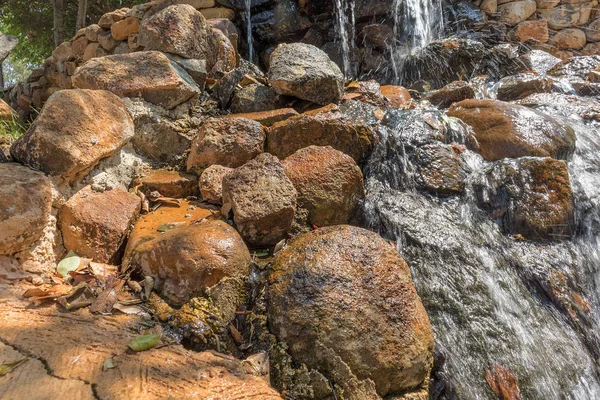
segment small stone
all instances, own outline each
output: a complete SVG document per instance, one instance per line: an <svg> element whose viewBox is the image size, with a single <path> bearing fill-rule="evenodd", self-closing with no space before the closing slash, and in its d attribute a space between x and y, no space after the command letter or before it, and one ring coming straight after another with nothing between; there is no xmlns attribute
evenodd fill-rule
<svg viewBox="0 0 600 400"><path fill-rule="evenodd" d="M550 40L549 43L554 46L559 50L572 49L577 50L581 49L585 46L586 42L586 34L580 29L571 28L567 29L564 29L555 34Z"/></svg>
<svg viewBox="0 0 600 400"><path fill-rule="evenodd" d="M185 198L189 196L194 196L198 194L197 179L195 176L175 171L159 169L155 170L145 171L142 177L135 179L132 185L145 193L149 193L153 191L158 191L162 196L174 198Z"/></svg>
<svg viewBox="0 0 600 400"><path fill-rule="evenodd" d="M525 21L518 24L515 30L515 35L517 39L521 42L525 42L529 40L535 40L541 43L545 43L549 40L548 23L546 20L539 20L537 21Z"/></svg>
<svg viewBox="0 0 600 400"><path fill-rule="evenodd" d="M407 89L401 86L385 85L380 87L380 89L383 96L389 101L392 106L397 107L401 107L405 106L410 103L411 99L410 94Z"/></svg>
<svg viewBox="0 0 600 400"><path fill-rule="evenodd" d="M467 99L475 98L475 91L472 85L464 81L455 81L436 91L429 92L425 97L428 100L434 105L445 109L454 103Z"/></svg>
<svg viewBox="0 0 600 400"><path fill-rule="evenodd" d="M104 29L110 29L113 24L124 19L126 14L130 10L127 8L123 8L104 14L100 19L98 23L99 26Z"/></svg>
<svg viewBox="0 0 600 400"><path fill-rule="evenodd" d="M134 34L139 32L140 27L140 23L138 19L133 17L128 17L111 25L111 33L114 39L118 41L126 40L130 34Z"/></svg>
<svg viewBox="0 0 600 400"><path fill-rule="evenodd" d="M600 18L597 18L588 25L587 27L583 28L584 31L588 42L599 42L600 40Z"/></svg>
<svg viewBox="0 0 600 400"><path fill-rule="evenodd" d="M284 108L282 109L259 112L248 113L232 114L228 114L221 117L224 118L243 118L259 122L264 126L269 127L278 122L287 120L292 117L298 115L298 112L291 108Z"/></svg>
<svg viewBox="0 0 600 400"><path fill-rule="evenodd" d="M234 169L218 165L213 165L209 167L201 174L199 182L200 192L203 199L209 203L218 204L222 204L222 187L223 179L233 171Z"/></svg>
<svg viewBox="0 0 600 400"><path fill-rule="evenodd" d="M522 1L517 1L501 5L498 8L500 15L499 21L510 25L518 23L524 21L530 17L531 15L535 13L537 6L535 1L531 0L524 0Z"/></svg>
<svg viewBox="0 0 600 400"><path fill-rule="evenodd" d="M85 35L87 39L91 42L97 42L98 40L98 34L103 30L100 26L96 24L93 24L85 28Z"/></svg>

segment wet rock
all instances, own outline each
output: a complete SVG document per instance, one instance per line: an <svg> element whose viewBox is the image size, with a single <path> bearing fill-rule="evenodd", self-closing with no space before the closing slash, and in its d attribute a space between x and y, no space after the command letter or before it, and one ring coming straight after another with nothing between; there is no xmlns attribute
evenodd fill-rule
<svg viewBox="0 0 600 400"><path fill-rule="evenodd" d="M531 15L535 13L537 6L535 1L531 0L525 0L521 1L517 1L500 5L498 7L498 11L500 15L499 21L508 24L515 24L524 21L530 17Z"/></svg>
<svg viewBox="0 0 600 400"><path fill-rule="evenodd" d="M139 237L135 231L131 235L136 235L132 245L128 245L126 258L129 266L138 269L145 275L156 278L155 288L173 305L181 305L195 296L204 294L207 288L216 285L223 277L246 276L250 273L250 254L240 235L229 225L219 220L205 220L174 225L170 230L167 226L157 227L169 230L159 235L155 234L147 237ZM152 219L152 214L140 219Z"/></svg>
<svg viewBox="0 0 600 400"><path fill-rule="evenodd" d="M84 176L102 159L117 153L133 136L133 123L122 101L115 95L107 91L75 90L64 90L57 92L50 97L38 117L25 134L15 142L11 148L11 154L14 159L31 166L59 179L60 182L72 183Z"/></svg>
<svg viewBox="0 0 600 400"><path fill-rule="evenodd" d="M520 68L518 72L532 71L538 74L544 74L556 65L562 61L558 58L544 51L540 50L531 50L518 58L518 62L520 63Z"/></svg>
<svg viewBox="0 0 600 400"><path fill-rule="evenodd" d="M521 397L517 379L509 370L496 363L491 363L486 372L486 381L494 393L502 400L520 400Z"/></svg>
<svg viewBox="0 0 600 400"><path fill-rule="evenodd" d="M5 102L1 99L0 100L0 122L3 121L12 121L17 115L15 111Z"/></svg>
<svg viewBox="0 0 600 400"><path fill-rule="evenodd" d="M73 79L74 86L81 89L108 90L122 97L142 97L145 101L171 109L201 93L200 89L189 75L181 68L167 58L163 53L151 51L103 57L91 60L77 69Z"/></svg>
<svg viewBox="0 0 600 400"><path fill-rule="evenodd" d="M585 2L577 4L563 4L548 10L540 10L539 14L539 18L548 21L548 25L550 29L558 30L583 25L587 23L590 17L591 10L593 7L594 2Z"/></svg>
<svg viewBox="0 0 600 400"><path fill-rule="evenodd" d="M460 153L465 150L457 146L438 144L430 144L418 148L415 153L415 164L417 168L417 179L423 188L436 195L444 197L461 193L463 191L465 180L467 176L468 168Z"/></svg>
<svg viewBox="0 0 600 400"><path fill-rule="evenodd" d="M535 108L547 113L553 113L565 116L576 115L585 120L593 120L600 121L600 101L590 98L582 98L574 95L570 95L555 93L550 94L534 94L518 101L518 104Z"/></svg>
<svg viewBox="0 0 600 400"><path fill-rule="evenodd" d="M380 84L373 80L367 81L352 81L346 88L346 95L344 96L344 100L353 100L371 104L377 106L383 107L387 105L386 97L382 94Z"/></svg>
<svg viewBox="0 0 600 400"><path fill-rule="evenodd" d="M257 84L253 84L244 87L236 91L231 102L230 108L233 113L245 113L267 111L284 107L285 105L285 101L273 88Z"/></svg>
<svg viewBox="0 0 600 400"><path fill-rule="evenodd" d="M589 73L599 67L600 67L600 56L584 56L580 57L573 57L556 65L548 71L548 75L560 78L568 78L572 79L574 78L587 79Z"/></svg>
<svg viewBox="0 0 600 400"><path fill-rule="evenodd" d="M58 225L61 231L65 248L76 253L80 256L90 258L97 262L113 264L118 264L120 255L119 251L140 211L141 201L139 197L120 189L115 189L102 192L96 192L87 187L74 194L61 208L58 217Z"/></svg>
<svg viewBox="0 0 600 400"><path fill-rule="evenodd" d="M138 19L133 17L128 17L120 21L113 23L110 28L113 38L117 41L121 41L126 40L132 34L139 33L140 23Z"/></svg>
<svg viewBox="0 0 600 400"><path fill-rule="evenodd" d="M463 81L455 81L438 90L429 93L424 97L434 105L442 108L446 108L453 104L453 103L467 99L471 99L475 97L475 92L473 86L467 82Z"/></svg>
<svg viewBox="0 0 600 400"><path fill-rule="evenodd" d="M198 194L197 179L194 175L191 175L180 172L162 169L145 171L141 177L136 178L131 185L146 194L157 190L162 196L174 198L185 198L189 196L193 196Z"/></svg>
<svg viewBox="0 0 600 400"><path fill-rule="evenodd" d="M574 230L574 203L566 163L549 158L521 158L516 160L504 160L496 164L487 172L486 181L479 189L478 195L480 202L489 213L492 218L500 220L504 232L510 234L519 234L528 239L538 241L568 239Z"/></svg>
<svg viewBox="0 0 600 400"><path fill-rule="evenodd" d="M546 114L517 105L512 105L501 101L491 100L467 100L453 104L447 115L459 118L472 127L479 147L478 151L486 159L492 161L508 158L516 158L526 156L553 157L559 159L566 159L573 153L575 146L575 134L572 128L566 124L560 123Z"/></svg>
<svg viewBox="0 0 600 400"><path fill-rule="evenodd" d="M356 213L365 195L362 172L353 159L347 155L330 147L310 146L299 150L284 160L283 164L285 172L298 193L298 206L308 211L307 223L321 227L349 223Z"/></svg>
<svg viewBox="0 0 600 400"><path fill-rule="evenodd" d="M319 112L315 115L300 115L275 124L268 130L267 150L271 153L282 159L286 158L298 150L311 145L320 146L330 146L349 155L358 163L365 159L371 152L376 140L374 132L369 126L354 121L340 112L335 110Z"/></svg>
<svg viewBox="0 0 600 400"><path fill-rule="evenodd" d="M221 41L227 38L223 35L217 35L213 29L208 25L204 16L192 6L183 4L167 7L142 22L138 42L147 50L156 50L167 53L175 54L188 59L206 59L208 72L212 71L215 66L220 61L231 57L230 51L234 51L232 46L226 54L221 54L223 50Z"/></svg>
<svg viewBox="0 0 600 400"><path fill-rule="evenodd" d="M235 168L240 166L251 160L263 151L266 134L264 128L260 123L243 118L233 119L212 118L205 121L193 142L191 151L187 161L187 172L194 172L199 175L207 168L214 164Z"/></svg>
<svg viewBox="0 0 600 400"><path fill-rule="evenodd" d="M521 74L517 75L506 77L498 82L497 93L497 100L509 101L521 99L535 93L549 93L552 91L553 81L552 79L536 74Z"/></svg>
<svg viewBox="0 0 600 400"><path fill-rule="evenodd" d="M298 10L298 6L294 0L280 0L272 9L268 9L252 15L251 21L254 32L261 41L272 42L283 42L292 39L300 39L306 30L310 28L311 24L309 18Z"/></svg>
<svg viewBox="0 0 600 400"><path fill-rule="evenodd" d="M267 111L250 113L230 114L223 116L223 118L244 118L258 122L265 126L269 127L278 122L286 120L294 116L298 116L298 112L291 108L284 108L282 109Z"/></svg>
<svg viewBox="0 0 600 400"><path fill-rule="evenodd" d="M344 78L338 66L330 60L328 56L321 50L311 45L300 43L291 44L280 44L271 55L270 67L268 77L271 84L278 93L297 97L317 104L326 105L330 103L338 103L344 94Z"/></svg>
<svg viewBox="0 0 600 400"><path fill-rule="evenodd" d="M404 392L418 386L427 379L433 363L433 333L426 313L414 288L409 268L392 246L376 234L357 227L337 226L315 230L299 237L278 254L269 280L268 295L268 311L270 328L279 339L287 344L290 353L296 363L304 363L310 368L317 370L337 385L341 386L350 398L364 398L356 393L357 388L349 385L350 379L338 379L342 371L364 382L368 379L373 382L378 395L383 396Z"/></svg>
<svg viewBox="0 0 600 400"><path fill-rule="evenodd" d="M233 171L234 169L218 165L213 165L209 167L201 174L199 182L200 192L203 199L209 203L218 204L222 204L222 191L223 179Z"/></svg>
<svg viewBox="0 0 600 400"><path fill-rule="evenodd" d="M586 43L586 36L584 32L580 29L572 29L564 29L555 34L550 40L549 43L554 46L559 50L570 49L578 50L584 47Z"/></svg>
<svg viewBox="0 0 600 400"><path fill-rule="evenodd" d="M236 169L223 179L223 210L227 212L229 210L233 211L235 223L243 238L252 246L273 246L286 237L291 228L296 208L297 193L286 174L280 161L269 153L262 153L251 161Z"/></svg>
<svg viewBox="0 0 600 400"><path fill-rule="evenodd" d="M515 35L517 39L521 42L526 42L529 40L535 40L541 43L545 43L549 40L548 24L546 20L540 20L538 21L525 21L518 24L515 30Z"/></svg>
<svg viewBox="0 0 600 400"><path fill-rule="evenodd" d="M382 94L388 101L392 106L397 107L401 107L405 106L410 103L411 97L409 91L405 88L401 86L388 85L380 86L380 90Z"/></svg>
<svg viewBox="0 0 600 400"><path fill-rule="evenodd" d="M15 163L0 163L0 255L10 255L26 249L41 238L45 227L50 217L52 201L52 190L49 180L41 173Z"/></svg>
<svg viewBox="0 0 600 400"><path fill-rule="evenodd" d="M363 39L365 45L369 45L377 48L381 50L386 50L393 43L394 37L393 29L390 25L384 24L371 24L364 26L361 30L360 35Z"/></svg>

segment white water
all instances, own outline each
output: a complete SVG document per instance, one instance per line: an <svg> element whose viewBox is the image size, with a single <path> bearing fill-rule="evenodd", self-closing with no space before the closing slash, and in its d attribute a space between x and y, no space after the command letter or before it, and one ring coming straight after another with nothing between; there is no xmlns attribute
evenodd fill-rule
<svg viewBox="0 0 600 400"><path fill-rule="evenodd" d="M253 62L254 49L253 48L252 30L251 13L251 6L252 0L245 0L246 14L246 32L247 36L248 54L248 61Z"/></svg>
<svg viewBox="0 0 600 400"><path fill-rule="evenodd" d="M355 73L355 66L352 61L352 54L355 50L355 4L354 0L335 0L336 28L336 32L341 45L343 66L343 72L346 77L354 77Z"/></svg>

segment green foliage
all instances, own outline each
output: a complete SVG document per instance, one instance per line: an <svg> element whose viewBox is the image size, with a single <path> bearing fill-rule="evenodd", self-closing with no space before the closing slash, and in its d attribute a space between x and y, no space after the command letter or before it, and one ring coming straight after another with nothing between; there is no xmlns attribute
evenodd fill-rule
<svg viewBox="0 0 600 400"><path fill-rule="evenodd" d="M0 121L0 137L7 137L11 141L19 137L26 131L26 127L20 124L17 118L13 116L13 119L8 121Z"/></svg>

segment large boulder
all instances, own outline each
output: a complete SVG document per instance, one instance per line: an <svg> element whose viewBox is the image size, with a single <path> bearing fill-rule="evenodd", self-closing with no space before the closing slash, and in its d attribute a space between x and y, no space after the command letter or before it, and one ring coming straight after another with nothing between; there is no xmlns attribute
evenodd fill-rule
<svg viewBox="0 0 600 400"><path fill-rule="evenodd" d="M344 77L338 66L330 60L326 53L312 45L300 43L292 43L290 44L280 44L272 53L270 59L270 66L268 77L271 84L279 94L294 96L317 104L324 105L331 103L338 103L342 98L344 91Z"/></svg>
<svg viewBox="0 0 600 400"><path fill-rule="evenodd" d="M229 39L219 31L210 27L203 15L192 6L184 4L170 6L156 13L142 22L138 39L138 43L147 50L156 50L166 53L174 54L185 58L206 60L209 73L221 60L235 58L235 50L231 44L228 48L222 41Z"/></svg>
<svg viewBox="0 0 600 400"><path fill-rule="evenodd" d="M459 118L472 127L477 141L474 145L482 156L491 162L505 158L516 158L526 156L553 157L559 159L566 159L574 152L576 136L572 128L543 113L519 105L515 105L495 100L465 100L453 105L446 114L450 116Z"/></svg>
<svg viewBox="0 0 600 400"><path fill-rule="evenodd" d="M76 90L61 90L50 97L38 117L25 134L15 142L11 148L11 154L14 159L31 166L59 179L60 182L72 183L86 175L100 160L116 153L130 140L134 133L133 123L122 101L115 95L106 91Z"/></svg>
<svg viewBox="0 0 600 400"><path fill-rule="evenodd" d="M119 251L127 236L134 221L139 214L141 203L140 197L123 190L117 189L101 192L96 192L87 187L74 194L62 207L59 212L58 225L61 231L65 248L85 257L90 258L97 262L117 264L119 260Z"/></svg>
<svg viewBox="0 0 600 400"><path fill-rule="evenodd" d="M408 266L392 246L376 234L357 227L335 226L316 230L298 237L277 255L269 280L267 305L270 328L280 341L285 342L294 361L315 369L344 389L344 395L350 398L360 398L341 372L349 369L351 374L362 381L372 380L380 397L408 391L426 382L433 363L433 334L428 317L413 284Z"/></svg>
<svg viewBox="0 0 600 400"><path fill-rule="evenodd" d="M267 111L277 109L284 107L286 102L283 97L277 94L275 90L271 87L256 84L252 84L244 87L236 91L231 102L231 113L246 113Z"/></svg>
<svg viewBox="0 0 600 400"><path fill-rule="evenodd" d="M175 63L171 62L164 54L156 51L147 51L128 54L114 55L92 59L77 69L72 80L75 87L83 89L100 89L110 91L122 97L141 97L146 101L170 109L200 94L201 90L196 84L191 76Z"/></svg>
<svg viewBox="0 0 600 400"><path fill-rule="evenodd" d="M312 225L325 226L349 223L356 213L365 194L363 184L363 175L356 163L351 157L330 147L309 146L298 151L283 161L284 170L298 193L298 206L308 211L307 222Z"/></svg>
<svg viewBox="0 0 600 400"><path fill-rule="evenodd" d="M15 163L0 163L0 255L10 255L26 249L42 237L44 229L50 217L52 201L52 190L49 180L41 173Z"/></svg>
<svg viewBox="0 0 600 400"><path fill-rule="evenodd" d="M373 129L364 123L358 122L336 110L328 110L310 115L304 114L274 124L268 131L267 150L278 157L284 159L300 149L311 145L320 146L330 146L351 156L357 163L367 158L374 146L376 139Z"/></svg>
<svg viewBox="0 0 600 400"><path fill-rule="evenodd" d="M251 160L263 151L266 134L262 125L258 122L242 118L228 119L213 118L205 120L192 144L192 148L187 161L187 172L196 172L199 176L204 170L212 165L220 165L233 168L240 166Z"/></svg>
<svg viewBox="0 0 600 400"><path fill-rule="evenodd" d="M282 164L277 158L268 153L262 153L254 159L243 165L224 177L222 190L223 202L223 208L225 212L233 211L234 220L240 233L251 246L271 246L286 238L291 229L296 208L297 192L286 175Z"/></svg>
<svg viewBox="0 0 600 400"><path fill-rule="evenodd" d="M537 241L558 240L568 238L573 234L575 225L573 194L571 188L566 162L547 158L522 158L517 160L504 160L496 164L487 171L485 180L479 186L477 191L479 200L482 205L489 213L491 217L498 220L506 233L513 234L519 234L528 239Z"/></svg>
<svg viewBox="0 0 600 400"><path fill-rule="evenodd" d="M203 295L207 289L218 283L222 278L247 276L250 271L250 254L240 235L228 224L220 220L202 220L172 221L156 226L157 221L152 214L140 218L140 227L135 227L126 250L125 259L127 267L136 269L146 276L155 277L155 288L173 305L180 306L194 296Z"/></svg>

